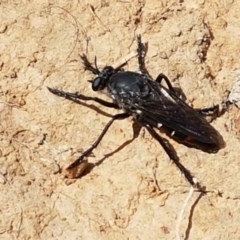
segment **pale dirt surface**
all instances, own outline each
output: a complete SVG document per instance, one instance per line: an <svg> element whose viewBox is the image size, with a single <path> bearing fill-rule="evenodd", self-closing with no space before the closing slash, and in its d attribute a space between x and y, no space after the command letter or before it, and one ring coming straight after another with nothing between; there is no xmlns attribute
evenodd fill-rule
<svg viewBox="0 0 240 240"><path fill-rule="evenodd" d="M155 0L137 1L54 1L2 1L0 5L0 160L0 239L149 239L176 239L176 226L178 217L189 190L189 185L169 159L162 149L143 128L138 138L131 142L133 134L131 120L117 121L111 128L99 146L88 160L93 163L105 159L102 163L80 179L69 185L59 169L65 166L69 160L91 145L109 119L109 117L87 107L56 97L47 90L47 86L96 96L87 80L93 77L90 73L85 72L80 62L79 54L86 53L92 62L97 55L99 67L121 63L129 56L134 55L136 47L136 35L141 33L144 42L148 42L149 47L146 64L151 75L155 77L162 71L172 80L175 86L180 86L194 107L206 107L219 103L226 98L227 93L240 74L240 60L239 56L240 42L240 1L226 0L200 1L159 1ZM237 107L231 107L226 114L212 123L214 127L220 131L226 142L226 147L215 154L210 154L194 149L190 149L171 140L182 162L211 193L198 198L199 193L195 192L188 205L180 229L181 239L240 239L240 166L239 151L240 115ZM136 59L132 57L126 68L134 71L138 68ZM105 108L100 108L106 113L114 114L118 111Z"/></svg>

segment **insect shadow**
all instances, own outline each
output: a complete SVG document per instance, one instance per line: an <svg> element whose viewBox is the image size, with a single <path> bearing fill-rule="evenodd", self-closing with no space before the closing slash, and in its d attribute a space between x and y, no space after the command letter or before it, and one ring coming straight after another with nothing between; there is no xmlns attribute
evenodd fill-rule
<svg viewBox="0 0 240 240"><path fill-rule="evenodd" d="M230 104L228 101L222 103L222 104L207 108L201 109L195 109L189 106L185 101L185 96L182 92L173 87L170 81L164 74L160 73L154 81L145 67L145 56L149 45L142 43L141 35L137 35L137 56L140 73L130 71L126 71L122 68L128 63L126 62L115 68L111 66L107 66L100 70L97 65L96 56L94 64L91 64L84 53L81 57L85 69L95 74L95 78L90 81L93 91L104 91L112 99L112 103L97 97L86 96L78 93L72 93L63 91L53 88L48 88L50 92L58 96L84 105L88 101L96 102L106 107L122 110L124 112L113 115L91 147L86 150L74 161L65 169L70 172L79 167L86 157L90 156L93 151L99 144L106 133L114 121L125 119L131 116L134 122L140 126L146 128L152 137L159 143L176 166L192 186L202 189L198 181L193 176L190 171L181 164L178 156L175 150L168 140L157 133L155 129L159 130L178 142L190 147L197 148L210 153L215 153L220 149L225 146L224 140L217 130L213 128L206 119L206 117L216 118L223 114L227 109ZM133 141L138 134L128 141ZM121 149L125 146L124 144L117 149ZM104 159L96 163L99 165ZM117 150L110 154L114 154Z"/></svg>

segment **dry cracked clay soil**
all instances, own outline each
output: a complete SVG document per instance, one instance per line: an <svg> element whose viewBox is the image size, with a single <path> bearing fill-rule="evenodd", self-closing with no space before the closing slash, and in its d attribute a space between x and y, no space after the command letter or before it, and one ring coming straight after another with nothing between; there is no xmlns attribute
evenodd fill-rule
<svg viewBox="0 0 240 240"><path fill-rule="evenodd" d="M93 239L148 240L169 239L230 240L240 239L240 161L239 157L240 145L240 118L239 109L233 104L223 116L216 119L211 123L222 135L226 143L226 147L214 154L205 153L197 149L187 147L169 139L178 154L182 164L198 179L208 192L203 195L195 190L187 203L186 200L191 189L189 184L170 161L166 153L145 129L141 129L139 136L133 141L132 120L116 121L103 139L99 146L87 160L96 166L78 179L66 179L63 169L94 142L111 116L120 111L106 108L94 103L85 104L77 104L55 96L48 91L46 87L53 87L71 92L78 92L90 96L97 96L107 100L107 96L92 91L90 82L94 75L84 70L80 57L84 52L93 63L96 55L99 68L109 65L118 65L129 59L126 69L137 72L138 66L136 56L136 36L141 33L143 41L148 43L146 62L148 70L154 78L161 72L168 76L174 86L181 88L187 97L188 104L197 108L209 107L219 103L226 99L234 83L240 79L240 1L228 0L221 1L183 0L176 1L154 0L112 1L100 0L79 1L31 0L13 1L1 0L0 6L0 239Z"/></svg>

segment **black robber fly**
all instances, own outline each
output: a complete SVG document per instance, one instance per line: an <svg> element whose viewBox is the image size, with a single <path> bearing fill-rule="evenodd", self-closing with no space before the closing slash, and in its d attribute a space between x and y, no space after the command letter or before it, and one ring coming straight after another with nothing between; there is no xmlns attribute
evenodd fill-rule
<svg viewBox="0 0 240 240"><path fill-rule="evenodd" d="M160 129L175 140L188 146L198 148L207 152L216 152L225 145L222 137L208 122L205 118L207 116L218 116L226 110L227 103L222 105L225 107L220 109L219 105L209 108L201 109L194 109L188 105L183 99L181 92L174 88L168 78L164 74L159 74L155 81L153 80L146 69L144 61L147 49L147 44L143 44L140 35L137 38L138 47L137 50L139 67L140 73L129 71L124 71L123 67L126 65L126 62L115 68L108 66L104 67L103 70L99 70L95 59L95 66L92 65L84 54L81 57L85 69L96 75L94 79L90 81L92 84L93 91L100 91L104 90L113 102L108 102L99 98L86 96L78 93L71 93L58 90L54 88L47 88L54 94L75 102L84 101L94 101L102 105L110 108L121 109L124 113L115 114L107 124L98 138L91 147L82 153L66 170L70 170L80 165L85 157L89 156L98 145L107 131L114 121L126 118L132 116L135 122L141 126L146 128L153 138L157 140L164 149L170 158L184 175L190 184L194 186L199 186L196 180L189 171L181 164L175 151L167 139L160 136L155 129Z"/></svg>

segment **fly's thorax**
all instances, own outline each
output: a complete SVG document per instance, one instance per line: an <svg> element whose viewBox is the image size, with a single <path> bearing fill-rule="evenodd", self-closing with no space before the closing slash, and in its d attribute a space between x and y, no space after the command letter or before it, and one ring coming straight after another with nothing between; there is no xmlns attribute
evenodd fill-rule
<svg viewBox="0 0 240 240"><path fill-rule="evenodd" d="M148 95L150 90L148 85L148 81L149 81L146 76L133 72L128 71L126 72L119 72L115 74L112 75L108 82L107 87L109 92L111 96L115 96L116 95L120 97L122 96L123 98L128 97L143 97Z"/></svg>

